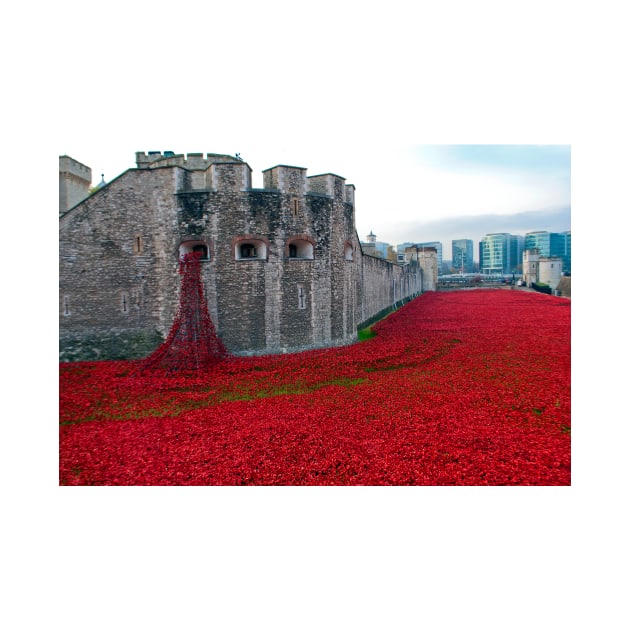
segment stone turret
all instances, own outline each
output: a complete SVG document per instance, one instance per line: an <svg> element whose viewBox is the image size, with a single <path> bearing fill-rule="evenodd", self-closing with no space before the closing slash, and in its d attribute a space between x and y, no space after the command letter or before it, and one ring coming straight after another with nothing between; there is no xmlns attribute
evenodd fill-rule
<svg viewBox="0 0 630 630"><path fill-rule="evenodd" d="M433 247L422 247L421 249L416 247L417 251L417 258L422 274L422 287L423 291L433 291L437 290L438 274L438 258L437 249Z"/></svg>
<svg viewBox="0 0 630 630"><path fill-rule="evenodd" d="M62 214L88 197L92 176L91 169L71 157L65 155L59 157L59 213Z"/></svg>
<svg viewBox="0 0 630 630"><path fill-rule="evenodd" d="M548 285L554 293L559 285L562 277L562 257L555 257L541 256L537 248L525 250L523 257L523 280L526 286L530 287L535 283L540 283Z"/></svg>

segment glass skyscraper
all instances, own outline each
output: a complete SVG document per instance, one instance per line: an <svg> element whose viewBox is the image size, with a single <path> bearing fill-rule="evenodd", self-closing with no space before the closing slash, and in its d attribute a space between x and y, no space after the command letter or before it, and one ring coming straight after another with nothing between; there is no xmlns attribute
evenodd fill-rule
<svg viewBox="0 0 630 630"><path fill-rule="evenodd" d="M473 241L470 239L457 239L452 241L452 267L459 272L470 273L473 271Z"/></svg>
<svg viewBox="0 0 630 630"><path fill-rule="evenodd" d="M510 235L509 255L508 268L508 273L522 273L522 266L524 246L524 237L521 235Z"/></svg>
<svg viewBox="0 0 630 630"><path fill-rule="evenodd" d="M520 273L522 269L522 257L524 242L524 237L507 233L495 233L484 236L479 245L480 269L483 274L491 274L495 273L502 274Z"/></svg>
<svg viewBox="0 0 630 630"><path fill-rule="evenodd" d="M540 256L547 257L558 257L562 258L563 264L563 272L571 273L571 232L554 233L544 231L528 232L525 236L524 250L537 249Z"/></svg>
<svg viewBox="0 0 630 630"><path fill-rule="evenodd" d="M480 269L484 274L501 273L507 273L509 246L509 234L505 233L495 233L484 236L480 243Z"/></svg>

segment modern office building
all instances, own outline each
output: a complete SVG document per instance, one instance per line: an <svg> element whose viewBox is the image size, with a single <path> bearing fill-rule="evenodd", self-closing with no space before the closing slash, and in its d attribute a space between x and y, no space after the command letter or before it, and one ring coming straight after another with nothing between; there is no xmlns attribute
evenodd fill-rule
<svg viewBox="0 0 630 630"><path fill-rule="evenodd" d="M480 269L483 274L504 273L508 273L510 234L506 233L495 233L485 235L479 244L479 251Z"/></svg>
<svg viewBox="0 0 630 630"><path fill-rule="evenodd" d="M566 231L562 233L565 237L564 246L564 254L561 256L563 260L563 272L570 275L571 271L571 231Z"/></svg>
<svg viewBox="0 0 630 630"><path fill-rule="evenodd" d="M470 239L456 239L452 241L452 265L455 270L462 273L473 273L473 241Z"/></svg>
<svg viewBox="0 0 630 630"><path fill-rule="evenodd" d="M507 233L492 233L483 237L479 244L479 249L480 271L485 274L506 274L521 273L522 269L522 258L524 243L524 237Z"/></svg>
<svg viewBox="0 0 630 630"><path fill-rule="evenodd" d="M510 235L509 254L509 266L508 273L522 273L522 266L524 247L524 236L520 235Z"/></svg>
<svg viewBox="0 0 630 630"><path fill-rule="evenodd" d="M563 264L563 272L570 273L571 267L571 232L569 231L558 233L544 231L526 232L524 246L524 250L531 250L536 249L541 257L561 257Z"/></svg>

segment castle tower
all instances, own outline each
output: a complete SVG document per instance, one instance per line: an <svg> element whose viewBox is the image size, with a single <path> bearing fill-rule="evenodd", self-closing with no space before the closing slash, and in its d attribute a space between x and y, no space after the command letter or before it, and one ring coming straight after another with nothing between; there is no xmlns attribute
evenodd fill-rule
<svg viewBox="0 0 630 630"><path fill-rule="evenodd" d="M436 247L423 247L421 250L416 247L418 263L422 272L422 291L433 291L437 290L438 276L438 253Z"/></svg>
<svg viewBox="0 0 630 630"><path fill-rule="evenodd" d="M91 169L70 157L65 155L59 157L59 213L62 214L88 197L91 180Z"/></svg>

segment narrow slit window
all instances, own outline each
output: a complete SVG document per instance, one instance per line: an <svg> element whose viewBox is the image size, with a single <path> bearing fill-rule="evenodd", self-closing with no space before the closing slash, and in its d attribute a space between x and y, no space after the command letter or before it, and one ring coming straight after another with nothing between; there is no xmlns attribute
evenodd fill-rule
<svg viewBox="0 0 630 630"><path fill-rule="evenodd" d="M70 316L69 298L68 296L64 296L63 301L63 312L64 316Z"/></svg>
<svg viewBox="0 0 630 630"><path fill-rule="evenodd" d="M306 308L306 297L304 289L304 287L302 284L298 284L297 288L298 298L298 309L302 310Z"/></svg>
<svg viewBox="0 0 630 630"><path fill-rule="evenodd" d="M292 202L292 212L294 217L297 217L299 214L299 199L293 197Z"/></svg>
<svg viewBox="0 0 630 630"><path fill-rule="evenodd" d="M135 254L139 254L142 253L142 241L141 236L137 235L136 235L134 239L134 244L133 249Z"/></svg>

